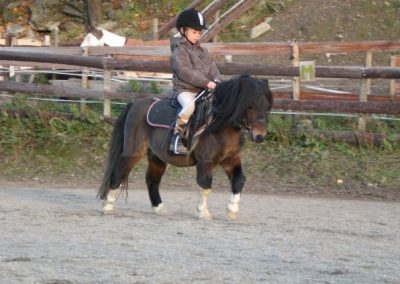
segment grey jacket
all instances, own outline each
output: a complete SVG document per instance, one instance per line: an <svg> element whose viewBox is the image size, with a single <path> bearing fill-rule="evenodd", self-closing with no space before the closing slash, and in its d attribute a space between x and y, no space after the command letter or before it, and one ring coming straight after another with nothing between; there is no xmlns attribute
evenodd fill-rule
<svg viewBox="0 0 400 284"><path fill-rule="evenodd" d="M180 93L184 91L188 91L197 93L198 92L206 87L209 81L221 80L221 75L213 59L205 48L201 47L199 43L194 45L189 42L184 37L176 44L172 43L171 47L172 53L170 60L171 66L173 73L173 96L175 97Z"/></svg>

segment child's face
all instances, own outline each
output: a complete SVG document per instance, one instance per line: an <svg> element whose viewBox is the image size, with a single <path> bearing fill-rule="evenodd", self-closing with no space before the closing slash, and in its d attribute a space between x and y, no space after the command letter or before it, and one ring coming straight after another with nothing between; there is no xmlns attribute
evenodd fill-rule
<svg viewBox="0 0 400 284"><path fill-rule="evenodd" d="M199 40L202 34L202 31L187 27L185 31L185 34L187 38L192 44L196 44Z"/></svg>

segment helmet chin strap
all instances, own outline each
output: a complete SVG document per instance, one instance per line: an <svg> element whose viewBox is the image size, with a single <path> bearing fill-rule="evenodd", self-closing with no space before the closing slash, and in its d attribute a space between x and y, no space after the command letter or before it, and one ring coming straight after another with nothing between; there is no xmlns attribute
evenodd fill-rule
<svg viewBox="0 0 400 284"><path fill-rule="evenodd" d="M183 27L179 29L179 32L190 44L195 45L195 44L190 41L187 37L183 31L184 29L184 27Z"/></svg>

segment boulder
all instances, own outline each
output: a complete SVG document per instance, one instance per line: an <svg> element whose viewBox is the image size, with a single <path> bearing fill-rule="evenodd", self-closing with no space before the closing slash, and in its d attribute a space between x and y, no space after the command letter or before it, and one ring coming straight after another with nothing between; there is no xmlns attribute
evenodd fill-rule
<svg viewBox="0 0 400 284"><path fill-rule="evenodd" d="M270 30L271 28L270 24L269 24L272 19L271 17L267 17L266 20L252 28L251 31L250 35L251 39L254 39L260 36Z"/></svg>
<svg viewBox="0 0 400 284"><path fill-rule="evenodd" d="M35 0L30 7L31 17L29 23L32 28L36 31L51 31L59 26L63 17L63 12L64 2L60 0Z"/></svg>

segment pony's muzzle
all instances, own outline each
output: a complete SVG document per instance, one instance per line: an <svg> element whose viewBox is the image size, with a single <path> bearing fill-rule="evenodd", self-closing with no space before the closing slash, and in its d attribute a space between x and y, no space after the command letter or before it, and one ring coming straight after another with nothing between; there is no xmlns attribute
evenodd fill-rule
<svg viewBox="0 0 400 284"><path fill-rule="evenodd" d="M255 143L259 143L263 142L266 136L267 132L266 128L266 124L261 122L256 122L251 129L251 138Z"/></svg>
<svg viewBox="0 0 400 284"><path fill-rule="evenodd" d="M254 140L256 143L260 143L264 141L265 136L259 135L258 134Z"/></svg>

